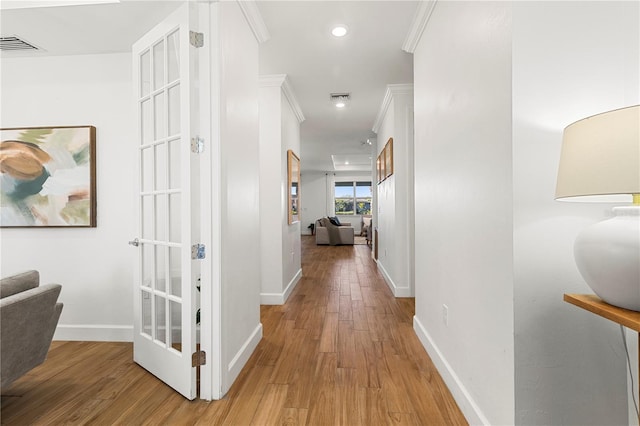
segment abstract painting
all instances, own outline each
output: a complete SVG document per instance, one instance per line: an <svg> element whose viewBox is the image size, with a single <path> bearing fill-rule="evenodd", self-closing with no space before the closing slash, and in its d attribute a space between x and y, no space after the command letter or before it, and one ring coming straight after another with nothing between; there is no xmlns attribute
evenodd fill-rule
<svg viewBox="0 0 640 426"><path fill-rule="evenodd" d="M0 129L0 227L96 227L96 188L95 149L96 129L92 126L13 128Z"/></svg>

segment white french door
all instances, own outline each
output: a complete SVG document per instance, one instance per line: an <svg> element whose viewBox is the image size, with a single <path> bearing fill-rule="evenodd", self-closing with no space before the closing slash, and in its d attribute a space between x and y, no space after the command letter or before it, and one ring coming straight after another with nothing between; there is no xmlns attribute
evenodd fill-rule
<svg viewBox="0 0 640 426"><path fill-rule="evenodd" d="M185 4L136 42L133 47L133 64L137 122L138 182L136 191L137 201L137 238L133 242L138 251L135 272L134 301L134 361L189 399L196 398L196 369L192 367L192 354L196 352L196 287L200 274L198 261L192 259L192 245L198 242L197 237L199 220L197 209L192 208L192 202L197 200L197 179L192 179L192 174L198 168L191 150L192 131L196 114L191 113L193 90L197 69L194 48L190 41L196 20L189 16L195 13L189 4Z"/></svg>

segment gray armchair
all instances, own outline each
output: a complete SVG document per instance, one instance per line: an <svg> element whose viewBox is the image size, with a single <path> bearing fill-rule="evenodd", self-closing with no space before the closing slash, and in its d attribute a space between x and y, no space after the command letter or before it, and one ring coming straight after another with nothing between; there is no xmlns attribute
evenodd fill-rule
<svg viewBox="0 0 640 426"><path fill-rule="evenodd" d="M36 270L23 273L4 278L0 282L0 358L1 362L0 373L0 388L4 388L33 368L43 363L46 357L64 304L56 302L61 290L61 285L55 284L39 286L39 274Z"/></svg>

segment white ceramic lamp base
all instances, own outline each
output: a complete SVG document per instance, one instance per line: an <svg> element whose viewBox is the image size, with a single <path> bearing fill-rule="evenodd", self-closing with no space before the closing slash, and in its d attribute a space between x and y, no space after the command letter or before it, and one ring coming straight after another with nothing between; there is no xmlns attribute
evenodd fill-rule
<svg viewBox="0 0 640 426"><path fill-rule="evenodd" d="M580 233L575 242L574 249L574 255L579 270L585 280L598 297L612 305L640 312L640 206L630 206L628 207L615 207L613 210L615 217L590 226Z"/></svg>

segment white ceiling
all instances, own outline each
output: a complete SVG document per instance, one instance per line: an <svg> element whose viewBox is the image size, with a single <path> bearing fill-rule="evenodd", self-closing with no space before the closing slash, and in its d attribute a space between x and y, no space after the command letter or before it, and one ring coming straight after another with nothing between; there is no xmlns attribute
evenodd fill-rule
<svg viewBox="0 0 640 426"><path fill-rule="evenodd" d="M265 74L287 74L306 119L301 126L301 154L302 170L335 170L331 155L370 154L373 148L363 142L376 135L371 130L382 102L387 84L413 82L413 57L401 49L416 10L418 2L390 1L264 1L257 3L272 38L260 46L260 73ZM329 102L330 93L351 92L351 99L346 108L339 110ZM344 24L350 29L346 37L336 38L329 33L335 24ZM341 170L359 170L342 165Z"/></svg>
<svg viewBox="0 0 640 426"><path fill-rule="evenodd" d="M156 24L179 6L183 2L165 1L139 1L123 0L118 3L46 7L33 7L13 9L6 9L7 5L14 6L18 3L37 4L56 4L51 1L32 2L23 0L19 2L14 1L0 0L0 36L16 35L42 49L42 52L9 52L11 56L38 55L66 55L125 52L130 51L132 44ZM8 56L6 51L2 56Z"/></svg>
<svg viewBox="0 0 640 426"><path fill-rule="evenodd" d="M328 171L335 170L332 155L336 155L336 168L345 171L362 169L362 159L374 154L371 146L363 142L376 136L371 129L383 99L387 83L412 83L412 55L400 50L417 7L417 1L259 1L258 6L270 34L271 38L260 46L260 74L287 74L306 120L301 125L301 158L303 171L317 170ZM22 53L14 52L2 55L64 55L127 52L133 43L160 20L178 7L181 1L123 0L119 3L9 9L16 1L0 0L0 36L16 35L41 48L42 52ZM352 97L346 108L339 110L329 102L329 95L336 92L350 92ZM349 32L344 38L334 38L329 31L338 23L348 25ZM352 155L353 169L339 162Z"/></svg>

